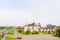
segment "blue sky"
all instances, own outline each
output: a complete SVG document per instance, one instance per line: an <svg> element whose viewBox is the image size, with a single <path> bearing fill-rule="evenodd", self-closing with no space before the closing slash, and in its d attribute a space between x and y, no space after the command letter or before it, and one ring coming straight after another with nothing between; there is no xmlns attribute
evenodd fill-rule
<svg viewBox="0 0 60 40"><path fill-rule="evenodd" d="M12 25L13 26L22 25L26 24L26 20L28 25L29 22L30 23L34 22L38 23L36 22L41 22L42 27L43 26L46 26L47 24L60 25L60 0L0 0L0 26L3 26L1 25L6 26Z"/></svg>

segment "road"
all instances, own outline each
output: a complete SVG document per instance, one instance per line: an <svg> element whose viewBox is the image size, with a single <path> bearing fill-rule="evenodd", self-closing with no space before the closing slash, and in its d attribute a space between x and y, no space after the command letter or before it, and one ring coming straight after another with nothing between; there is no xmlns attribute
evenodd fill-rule
<svg viewBox="0 0 60 40"><path fill-rule="evenodd" d="M7 29L3 31L4 35L4 37L0 40L6 40L6 38L5 38L7 34L10 30L7 30Z"/></svg>
<svg viewBox="0 0 60 40"><path fill-rule="evenodd" d="M22 40L60 40L60 38L58 37L54 37L51 35L22 35Z"/></svg>
<svg viewBox="0 0 60 40"><path fill-rule="evenodd" d="M43 34L37 35L19 35L16 30L15 28L15 32L14 35L8 35L6 34L5 36L15 37L15 38L20 36L21 37L23 38L21 39L15 39L18 40L60 40L60 37L55 37L51 35L41 35ZM8 33L8 31L5 32Z"/></svg>

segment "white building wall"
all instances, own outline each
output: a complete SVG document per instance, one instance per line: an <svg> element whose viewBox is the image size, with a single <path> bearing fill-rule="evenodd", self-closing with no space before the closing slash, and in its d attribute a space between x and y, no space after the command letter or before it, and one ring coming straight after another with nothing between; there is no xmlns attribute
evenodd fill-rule
<svg viewBox="0 0 60 40"><path fill-rule="evenodd" d="M35 26L29 26L29 29L32 33L34 31L38 31L39 27ZM24 27L24 31L25 33L28 29L28 26Z"/></svg>
<svg viewBox="0 0 60 40"><path fill-rule="evenodd" d="M24 32L27 32L25 31L29 28L28 27L24 27Z"/></svg>

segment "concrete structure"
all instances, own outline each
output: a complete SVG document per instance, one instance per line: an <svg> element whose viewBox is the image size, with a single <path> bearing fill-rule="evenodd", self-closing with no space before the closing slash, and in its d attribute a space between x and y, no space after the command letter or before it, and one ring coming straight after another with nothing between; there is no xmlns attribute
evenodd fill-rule
<svg viewBox="0 0 60 40"><path fill-rule="evenodd" d="M55 28L49 28L43 27L39 29L42 33L42 31L46 32L47 30L47 32L50 31L55 31Z"/></svg>
<svg viewBox="0 0 60 40"><path fill-rule="evenodd" d="M35 31L39 31L39 30L41 27L40 23L37 25L34 23L26 25L24 27L24 31L25 33L28 29L32 32Z"/></svg>
<svg viewBox="0 0 60 40"><path fill-rule="evenodd" d="M48 31L55 31L56 26L52 25L48 25L47 27L41 27L41 24L39 23L37 24L34 23L26 25L24 27L24 32L25 32L29 29L31 32L36 31L42 31L40 32L45 31L43 32Z"/></svg>

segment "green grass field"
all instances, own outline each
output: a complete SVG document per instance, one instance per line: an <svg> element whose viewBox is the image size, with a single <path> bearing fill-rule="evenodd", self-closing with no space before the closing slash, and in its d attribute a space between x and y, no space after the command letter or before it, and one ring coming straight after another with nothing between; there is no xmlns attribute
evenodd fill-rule
<svg viewBox="0 0 60 40"><path fill-rule="evenodd" d="M10 37L6 37L6 40L17 40L14 38Z"/></svg>
<svg viewBox="0 0 60 40"><path fill-rule="evenodd" d="M8 34L12 34L13 36L14 32L14 29L11 29L8 33Z"/></svg>
<svg viewBox="0 0 60 40"><path fill-rule="evenodd" d="M2 36L0 36L0 40L4 37Z"/></svg>

